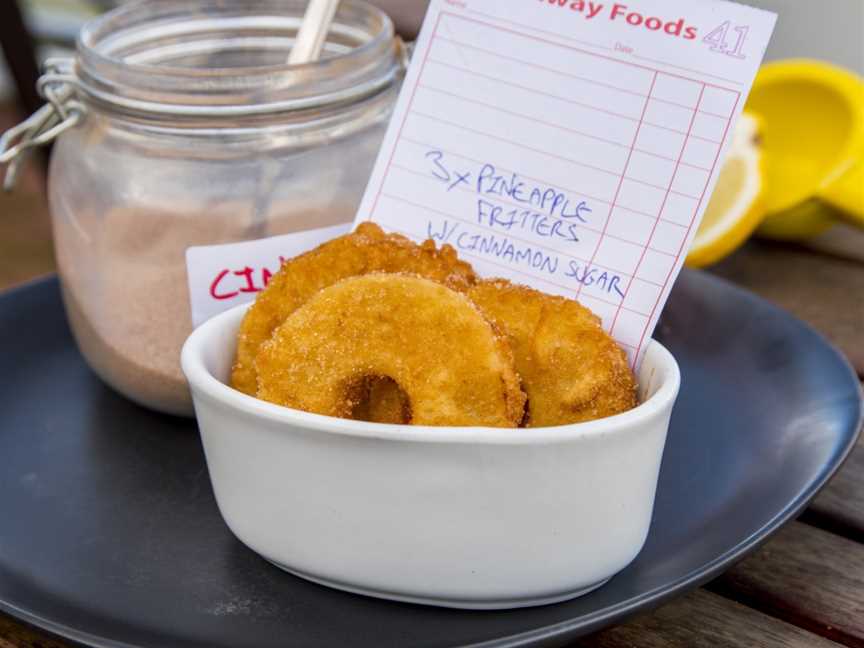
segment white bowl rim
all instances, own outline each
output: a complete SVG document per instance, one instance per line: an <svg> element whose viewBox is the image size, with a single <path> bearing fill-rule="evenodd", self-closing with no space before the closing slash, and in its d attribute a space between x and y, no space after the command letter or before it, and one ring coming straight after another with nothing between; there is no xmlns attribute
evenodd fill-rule
<svg viewBox="0 0 864 648"><path fill-rule="evenodd" d="M215 333L240 317L252 304L247 302L210 318L191 333L184 344L181 355L181 364L194 396L204 396L220 404L254 417L336 435L433 443L542 444L604 435L629 430L671 408L677 395L680 384L680 370L672 354L656 340L650 341L655 353L659 351L658 367L665 373L666 378L654 394L631 410L612 416L592 421L558 426L533 428L447 427L376 423L346 419L311 413L267 402L239 391L221 381L210 373L204 363L204 349Z"/></svg>

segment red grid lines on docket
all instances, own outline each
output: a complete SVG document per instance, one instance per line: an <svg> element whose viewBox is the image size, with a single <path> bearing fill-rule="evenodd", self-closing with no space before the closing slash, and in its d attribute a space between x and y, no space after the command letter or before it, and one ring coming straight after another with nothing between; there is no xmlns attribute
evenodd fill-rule
<svg viewBox="0 0 864 648"><path fill-rule="evenodd" d="M658 72L654 71L649 90L644 103L639 121L633 138L630 146L628 156L618 182L617 188L610 206L606 221L588 265L589 268L593 266L598 252L603 242L609 222L611 219L626 176L627 172L642 125L643 120L658 76ZM576 293L576 298L579 299L584 284L580 283L577 288Z"/></svg>
<svg viewBox="0 0 864 648"><path fill-rule="evenodd" d="M675 262L667 273L664 282L665 287L656 301L649 315L649 324L655 317L657 308L662 300L663 295L668 289L668 283L683 253L696 217L706 197L708 184L710 184L710 177L714 172L718 163L722 146L717 150L709 177L709 181L703 190L693 215L687 229L684 239L677 252ZM741 93L736 91L732 91L736 93L736 98L725 128L721 142L725 142L731 125L731 116L735 114L741 99ZM647 329L647 325L642 333L634 354L634 366L636 366L643 351Z"/></svg>
<svg viewBox="0 0 864 648"><path fill-rule="evenodd" d="M401 138L404 127L413 105L419 83L423 76L428 57L431 47L427 47L423 59L416 83L414 87L406 109L401 122L397 136L393 142L388 162L381 176L380 182L372 208L367 218L373 219L377 210L377 206L385 183L394 158L397 146ZM438 15L430 40L430 44L435 41L438 32L443 12Z"/></svg>
<svg viewBox="0 0 864 648"><path fill-rule="evenodd" d="M627 299L634 282L639 279L638 275L647 252L652 243L659 223L670 194L688 142L690 132L694 123L705 92L705 84L701 84L699 96L695 105L686 136L681 146L667 190L660 207L658 217L655 221L643 250L632 275L624 291L624 295L613 319L610 331L613 334L624 303ZM640 349L637 345L637 354ZM650 325L650 321L646 325ZM662 287L660 293L662 294Z"/></svg>

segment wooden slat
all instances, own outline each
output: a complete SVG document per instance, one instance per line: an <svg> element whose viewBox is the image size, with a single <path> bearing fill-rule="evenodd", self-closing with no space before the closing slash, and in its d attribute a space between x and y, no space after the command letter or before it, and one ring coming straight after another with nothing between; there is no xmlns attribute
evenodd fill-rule
<svg viewBox="0 0 864 648"><path fill-rule="evenodd" d="M798 317L808 322L835 343L847 356L860 375L864 375L864 346L861 342L864 323L864 265L860 261L818 253L791 245L754 240L713 268L713 272L749 289L788 310Z"/></svg>
<svg viewBox="0 0 864 648"><path fill-rule="evenodd" d="M661 608L656 612L623 625L580 640L574 646L589 648L701 648L838 648L837 644L789 624L704 590L698 590Z"/></svg>
<svg viewBox="0 0 864 648"><path fill-rule="evenodd" d="M51 229L45 199L36 193L0 193L0 290L38 275L54 271L53 248L51 242Z"/></svg>
<svg viewBox="0 0 864 648"><path fill-rule="evenodd" d="M45 634L25 626L5 615L0 615L0 648L70 648L69 644L51 638Z"/></svg>
<svg viewBox="0 0 864 648"><path fill-rule="evenodd" d="M833 227L821 235L802 243L806 248L818 252L857 261L864 264L864 229L841 223Z"/></svg>
<svg viewBox="0 0 864 648"><path fill-rule="evenodd" d="M800 522L792 522L763 548L709 585L710 590L765 613L849 646L864 648L864 545Z"/></svg>
<svg viewBox="0 0 864 648"><path fill-rule="evenodd" d="M53 272L55 267L53 253L52 234L44 182L38 164L34 164L35 160L29 160L23 167L14 192L0 192L0 291L12 285L31 279L35 276ZM11 102L2 102L0 106L0 133L20 122L21 116ZM0 0L0 4L5 4L7 0Z"/></svg>
<svg viewBox="0 0 864 648"><path fill-rule="evenodd" d="M864 545L864 436L862 436L844 466L814 501L801 518L808 523L844 536Z"/></svg>

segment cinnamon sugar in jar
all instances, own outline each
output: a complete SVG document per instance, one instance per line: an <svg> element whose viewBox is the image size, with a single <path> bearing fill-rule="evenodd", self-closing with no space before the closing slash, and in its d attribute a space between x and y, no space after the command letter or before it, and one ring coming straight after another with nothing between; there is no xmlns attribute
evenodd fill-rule
<svg viewBox="0 0 864 648"><path fill-rule="evenodd" d="M358 0L342 1L320 61L291 67L285 63L306 6L306 0L247 0L239 4L204 0L167 0L128 4L89 23L81 33L76 60L58 64L41 82L59 102L74 107L76 123L60 135L53 152L49 185L56 248L67 313L80 348L90 365L109 385L142 405L173 414L192 415L191 399L179 363L180 347L191 330L185 259L187 247L253 239L352 221L393 107L404 68L402 48L385 13Z"/></svg>

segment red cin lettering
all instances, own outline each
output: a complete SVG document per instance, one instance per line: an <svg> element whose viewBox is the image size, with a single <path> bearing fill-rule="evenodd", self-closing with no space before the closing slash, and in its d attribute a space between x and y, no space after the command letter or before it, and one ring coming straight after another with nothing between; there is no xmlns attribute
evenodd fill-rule
<svg viewBox="0 0 864 648"><path fill-rule="evenodd" d="M227 269L223 269L216 277L210 285L210 294L213 299L221 300L230 299L237 296L239 293L238 291L232 292L220 292L220 285L223 280L231 272Z"/></svg>
<svg viewBox="0 0 864 648"><path fill-rule="evenodd" d="M260 291L262 289L255 286L252 275L253 273L253 269L247 266L241 270L232 272L233 274L239 277L244 277L246 285L240 288L239 291L245 293L255 293Z"/></svg>
<svg viewBox="0 0 864 648"><path fill-rule="evenodd" d="M224 269L219 272L210 284L210 296L217 300L226 300L234 298L243 293L257 293L264 289L269 283L274 273L270 271L267 267L263 267L259 270L245 265L243 268L238 270ZM279 260L280 267L285 262L285 258L280 255ZM256 277L260 277L260 285L256 283ZM232 279L237 276L237 280Z"/></svg>

